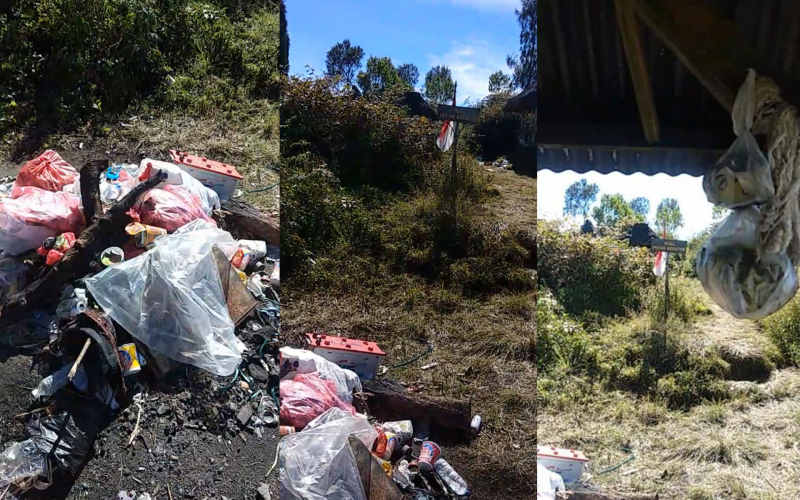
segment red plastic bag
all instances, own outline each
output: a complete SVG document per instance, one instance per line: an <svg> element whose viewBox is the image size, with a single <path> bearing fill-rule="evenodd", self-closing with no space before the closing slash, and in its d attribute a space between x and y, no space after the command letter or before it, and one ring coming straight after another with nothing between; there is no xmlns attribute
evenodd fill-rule
<svg viewBox="0 0 800 500"><path fill-rule="evenodd" d="M290 425L299 430L303 428L312 420L332 407L336 407L355 415L355 410L353 406L341 400L337 395L336 385L333 381L321 379L316 373L296 374L292 379L285 379L280 381L280 395L281 399L280 420L283 425Z"/></svg>
<svg viewBox="0 0 800 500"><path fill-rule="evenodd" d="M16 198L22 194L21 188L27 186L37 187L49 191L61 191L65 185L73 184L80 174L54 150L47 150L39 156L25 163L18 174L11 193L11 198Z"/></svg>
<svg viewBox="0 0 800 500"><path fill-rule="evenodd" d="M201 219L215 224L213 220L207 216L198 197L180 186L166 184L159 188L154 188L144 193L137 201L128 213L134 220L146 224L163 228L171 233L182 226L196 219Z"/></svg>
<svg viewBox="0 0 800 500"><path fill-rule="evenodd" d="M17 255L28 250L38 248L46 238L68 232L79 234L85 224L80 202L80 198L76 195L64 192L53 192L30 186L20 188L19 197L0 199L0 249L11 255Z"/></svg>

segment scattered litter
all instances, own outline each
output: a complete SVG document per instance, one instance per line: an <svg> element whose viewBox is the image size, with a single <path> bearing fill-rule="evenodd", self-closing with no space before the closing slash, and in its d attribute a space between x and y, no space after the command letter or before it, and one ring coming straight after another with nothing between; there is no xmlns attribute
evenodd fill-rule
<svg viewBox="0 0 800 500"><path fill-rule="evenodd" d="M422 366L421 369L422 370L427 370L435 367L438 366L439 363L437 362L433 362Z"/></svg>

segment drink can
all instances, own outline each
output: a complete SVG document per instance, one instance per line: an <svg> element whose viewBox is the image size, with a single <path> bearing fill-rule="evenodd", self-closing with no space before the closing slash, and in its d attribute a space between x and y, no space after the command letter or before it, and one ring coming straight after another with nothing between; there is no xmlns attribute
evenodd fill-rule
<svg viewBox="0 0 800 500"><path fill-rule="evenodd" d="M283 436L297 432L294 426L282 425L279 429L279 433L282 437Z"/></svg>
<svg viewBox="0 0 800 500"><path fill-rule="evenodd" d="M435 442L429 441L424 441L421 446L419 458L419 464L420 470L424 472L433 470L433 464L439 457L441 453L440 447Z"/></svg>
<svg viewBox="0 0 800 500"><path fill-rule="evenodd" d="M386 439L387 439L385 452L383 454L383 460L391 460L398 443L398 439L395 434L390 432L386 432Z"/></svg>
<svg viewBox="0 0 800 500"><path fill-rule="evenodd" d="M129 343L118 347L119 354L122 370L124 376L132 375L141 371L141 366L135 344Z"/></svg>

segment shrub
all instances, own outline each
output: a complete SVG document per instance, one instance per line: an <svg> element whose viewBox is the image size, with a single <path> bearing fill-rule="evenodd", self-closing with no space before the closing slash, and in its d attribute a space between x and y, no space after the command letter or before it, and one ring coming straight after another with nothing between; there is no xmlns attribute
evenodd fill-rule
<svg viewBox="0 0 800 500"><path fill-rule="evenodd" d="M778 311L765 319L761 320L761 324L767 334L779 351L779 357L778 361L782 364L788 364L796 366L800 366L800 297L795 296L788 304Z"/></svg>
<svg viewBox="0 0 800 500"><path fill-rule="evenodd" d="M592 372L596 367L598 360L598 354L591 342L590 338L579 323L573 320L568 316L549 290L545 288L540 288L536 303L536 354L537 368L541 374L559 370L566 373L580 371Z"/></svg>
<svg viewBox="0 0 800 500"><path fill-rule="evenodd" d="M710 314L710 310L704 303L700 295L688 279L675 276L671 276L669 287L669 312L670 318L676 318L684 323L691 323L700 315ZM665 311L665 294L660 285L648 289L645 293L646 308L650 317L652 326L662 325L666 322Z"/></svg>
<svg viewBox="0 0 800 500"><path fill-rule="evenodd" d="M578 315L593 311L608 316L617 316L640 310L643 304L641 291L654 283L655 278L651 270L652 259L647 249L630 247L626 242L610 237L595 237L562 231L558 224L539 220L538 225L538 269L540 281L550 289L569 313Z"/></svg>
<svg viewBox="0 0 800 500"><path fill-rule="evenodd" d="M516 141L522 127L522 118L520 114L503 112L503 108L508 98L507 94L495 94L488 97L482 104L479 122L473 126L470 135L467 139L473 151L479 152L485 161L492 161L503 155L507 155L516 145Z"/></svg>

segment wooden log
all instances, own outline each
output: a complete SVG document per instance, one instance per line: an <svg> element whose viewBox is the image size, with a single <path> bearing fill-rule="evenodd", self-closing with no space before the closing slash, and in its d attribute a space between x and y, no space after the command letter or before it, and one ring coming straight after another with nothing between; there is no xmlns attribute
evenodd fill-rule
<svg viewBox="0 0 800 500"><path fill-rule="evenodd" d="M468 439L472 433L470 426L472 417L470 404L464 401L426 396L405 392L401 386L382 381L372 380L363 384L370 415L374 416L380 421L390 421L407 419L429 422L432 435L443 434L449 439L461 440Z"/></svg>
<svg viewBox="0 0 800 500"><path fill-rule="evenodd" d="M230 232L237 238L267 241L271 245L280 246L280 235L279 222L274 218L264 213L247 203L235 200L229 200L222 203L221 209L214 212L213 217L220 227Z"/></svg>
<svg viewBox="0 0 800 500"><path fill-rule="evenodd" d="M126 212L131 208L142 193L154 187L166 178L166 174L159 171L149 179L135 186L131 191L104 214L96 205L94 201L88 203L93 206L92 221L86 220L90 225L79 235L73 247L68 250L60 262L51 268L41 277L7 299L0 312L0 324L7 324L25 317L30 309L55 302L59 297L64 285L87 274L91 271L90 265L96 255L109 246L121 246L129 237L123 228L130 221L130 217ZM91 184L96 184L98 188L96 197L91 193L86 199L100 202L98 174L94 175L81 175L81 192L89 193Z"/></svg>

